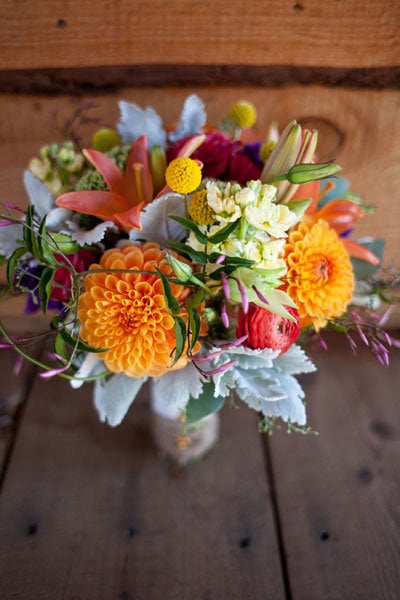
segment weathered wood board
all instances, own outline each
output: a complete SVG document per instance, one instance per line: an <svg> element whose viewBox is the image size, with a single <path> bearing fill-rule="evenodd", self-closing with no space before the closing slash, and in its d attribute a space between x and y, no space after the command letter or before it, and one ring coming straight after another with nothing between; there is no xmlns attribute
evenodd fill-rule
<svg viewBox="0 0 400 600"><path fill-rule="evenodd" d="M220 443L205 460L186 469L174 468L158 456L148 431L148 410L145 402L137 402L121 427L112 429L98 422L90 397L90 387L72 393L66 381L35 380L0 497L0 589L10 598L109 600L113 598L142 600L208 598L280 600L284 595L277 541L261 442L254 413L246 410L227 409L224 413Z"/></svg>
<svg viewBox="0 0 400 600"><path fill-rule="evenodd" d="M97 1L95 7L90 0L73 1L49 0L3 0L0 15L2 35L0 42L0 69L147 64L202 64L289 65L335 67L371 67L392 66L399 62L399 47L398 28L400 20L400 4L394 0L382 0L378 2L355 0L333 0L323 3L318 0L306 0L301 2L274 0L253 0L248 4L235 0L225 3L208 0L201 2L194 0L155 0L150 4L144 0L120 0L116 5L105 0Z"/></svg>
<svg viewBox="0 0 400 600"><path fill-rule="evenodd" d="M319 436L273 435L270 444L281 527L293 597L297 600L379 600L394 600L399 597L400 577L400 486L400 413L398 409L400 378L400 350L393 349L390 368L381 367L368 351L361 348L354 358L345 341L327 338L328 352L321 351L316 357L319 372L303 378L308 403L309 423L319 432Z"/></svg>

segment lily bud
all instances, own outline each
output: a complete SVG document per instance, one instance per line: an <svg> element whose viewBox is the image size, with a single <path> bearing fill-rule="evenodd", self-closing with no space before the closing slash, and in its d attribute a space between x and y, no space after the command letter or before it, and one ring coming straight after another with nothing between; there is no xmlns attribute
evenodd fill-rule
<svg viewBox="0 0 400 600"><path fill-rule="evenodd" d="M278 201L282 203L287 203L296 191L298 185L284 176L297 164L311 162L316 148L318 136L317 131L303 130L297 122L294 120L289 123L280 136L279 140L265 164L261 176L261 180L266 183L270 183L276 186L278 191L277 196Z"/></svg>
<svg viewBox="0 0 400 600"><path fill-rule="evenodd" d="M293 119L286 127L279 138L277 143L265 165L261 174L261 182L266 183L287 172L296 162L297 157L301 148L301 126Z"/></svg>
<svg viewBox="0 0 400 600"><path fill-rule="evenodd" d="M154 190L155 195L164 187L165 183L165 174L167 163L166 153L163 147L158 145L156 145L151 148L149 156L149 162L150 170L153 182Z"/></svg>

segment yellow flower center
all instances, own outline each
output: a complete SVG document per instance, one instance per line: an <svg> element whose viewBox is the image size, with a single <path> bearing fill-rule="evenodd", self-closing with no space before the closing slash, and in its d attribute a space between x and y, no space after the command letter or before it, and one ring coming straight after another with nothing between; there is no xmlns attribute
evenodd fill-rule
<svg viewBox="0 0 400 600"><path fill-rule="evenodd" d="M261 160L264 164L267 161L272 152L272 151L276 145L277 142L271 140L263 143L260 149L259 154Z"/></svg>
<svg viewBox="0 0 400 600"><path fill-rule="evenodd" d="M213 210L208 204L207 199L207 190L200 190L193 195L190 202L189 211L190 216L197 224L202 225L210 225L214 223L216 219L216 214Z"/></svg>
<svg viewBox="0 0 400 600"><path fill-rule="evenodd" d="M165 176L167 184L173 191L184 194L190 193L197 189L201 182L201 169L198 163L190 158L181 157L174 160L168 165Z"/></svg>
<svg viewBox="0 0 400 600"><path fill-rule="evenodd" d="M235 103L231 108L229 112L229 116L236 126L241 129L253 127L257 117L257 112L255 106L251 103L247 101L243 100Z"/></svg>

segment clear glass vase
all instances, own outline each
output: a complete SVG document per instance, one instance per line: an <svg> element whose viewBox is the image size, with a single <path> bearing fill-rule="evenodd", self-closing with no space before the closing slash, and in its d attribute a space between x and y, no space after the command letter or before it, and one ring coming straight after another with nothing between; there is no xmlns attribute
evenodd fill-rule
<svg viewBox="0 0 400 600"><path fill-rule="evenodd" d="M157 387L150 384L151 427L153 439L155 444L162 454L168 457L178 464L183 465L201 458L213 448L218 441L220 426L220 415L216 412L201 419L194 424L187 424L180 411L157 393Z"/></svg>

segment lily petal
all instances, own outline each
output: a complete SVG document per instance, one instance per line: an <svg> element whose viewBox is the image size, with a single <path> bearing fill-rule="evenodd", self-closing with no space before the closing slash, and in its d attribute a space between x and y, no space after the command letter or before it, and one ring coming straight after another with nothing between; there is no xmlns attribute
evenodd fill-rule
<svg viewBox="0 0 400 600"><path fill-rule="evenodd" d="M371 251L364 246L352 240L346 239L341 239L346 249L350 256L363 260L377 266L380 264L380 259Z"/></svg>
<svg viewBox="0 0 400 600"><path fill-rule="evenodd" d="M141 210L143 206L143 202L123 212L119 212L113 215L113 219L125 232L129 233L133 229L140 230L141 228L140 218L141 214Z"/></svg>
<svg viewBox="0 0 400 600"><path fill-rule="evenodd" d="M147 203L153 201L153 184L149 165L148 154L147 140L146 136L140 136L134 143L127 159L125 173L126 191L130 199L133 206L137 204L145 202Z"/></svg>
<svg viewBox="0 0 400 600"><path fill-rule="evenodd" d="M74 211L95 216L103 220L113 219L114 213L125 212L129 207L128 201L122 196L107 191L93 190L85 191L70 192L62 195L55 201L56 205L63 208L67 208Z"/></svg>
<svg viewBox="0 0 400 600"><path fill-rule="evenodd" d="M104 178L111 192L115 193L123 197L126 195L125 183L123 174L113 161L113 160L104 154L98 151L90 149L86 149L82 151L85 156Z"/></svg>

